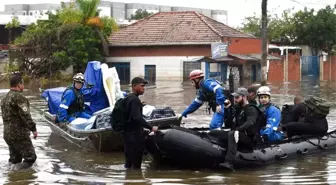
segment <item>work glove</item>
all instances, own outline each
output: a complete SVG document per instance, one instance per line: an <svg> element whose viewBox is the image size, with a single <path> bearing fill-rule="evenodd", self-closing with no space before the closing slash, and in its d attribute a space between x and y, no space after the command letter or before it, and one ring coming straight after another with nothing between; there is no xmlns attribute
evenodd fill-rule
<svg viewBox="0 0 336 185"><path fill-rule="evenodd" d="M234 138L236 143L238 143L239 139L239 131L235 130L237 131L234 131Z"/></svg>
<svg viewBox="0 0 336 185"><path fill-rule="evenodd" d="M178 120L181 121L183 117L182 114L179 114L178 116Z"/></svg>

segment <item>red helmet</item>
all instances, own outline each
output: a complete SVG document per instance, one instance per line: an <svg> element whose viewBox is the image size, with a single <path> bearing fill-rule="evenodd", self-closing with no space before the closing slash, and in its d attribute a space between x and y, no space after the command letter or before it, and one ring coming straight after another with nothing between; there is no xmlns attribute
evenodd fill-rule
<svg viewBox="0 0 336 185"><path fill-rule="evenodd" d="M190 72L189 79L190 80L201 78L205 77L204 76L204 74L202 70L196 69L198 70L194 70Z"/></svg>

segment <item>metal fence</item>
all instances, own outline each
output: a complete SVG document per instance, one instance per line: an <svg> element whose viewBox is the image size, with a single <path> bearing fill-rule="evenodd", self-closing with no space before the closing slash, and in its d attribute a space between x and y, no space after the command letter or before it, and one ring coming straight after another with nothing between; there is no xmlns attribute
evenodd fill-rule
<svg viewBox="0 0 336 185"><path fill-rule="evenodd" d="M320 71L319 58L318 56L302 56L301 59L301 79L304 81L318 80L319 78Z"/></svg>

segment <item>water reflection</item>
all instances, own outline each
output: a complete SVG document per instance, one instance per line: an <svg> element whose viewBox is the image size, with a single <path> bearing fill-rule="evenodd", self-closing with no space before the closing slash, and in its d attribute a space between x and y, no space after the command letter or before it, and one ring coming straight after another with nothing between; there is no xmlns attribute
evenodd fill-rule
<svg viewBox="0 0 336 185"><path fill-rule="evenodd" d="M15 172L9 171L8 160L8 148L4 141L0 141L0 184L111 184L317 184L336 183L336 170L335 151L323 154L288 160L256 168L250 168L238 170L234 172L222 171L216 171L203 169L195 170L178 170L166 167L155 168L147 156L144 159L141 172L131 171L126 171L123 166L124 160L123 153L119 152L109 154L90 152L77 147L57 135L52 133L46 122L42 119L40 110L46 108L46 103L40 99L39 91L40 85L25 85L32 88L24 92L31 102L33 116L38 126L39 138L33 141L38 158L32 169L25 171L19 171ZM197 92L188 84L183 86L179 83L158 83L156 88L150 87L146 89L146 94L140 98L148 104L160 107L170 106L179 114L192 102ZM318 89L312 84L284 83L286 84L272 84L272 102L279 104L292 103L295 95L298 94L308 95L315 94L326 98L335 105L336 94L335 91L336 87L335 83L331 83L321 82ZM187 127L202 126L207 127L212 115L207 114L204 106L197 111L184 119ZM329 129L336 129L335 119L336 109L332 109L328 120L330 124ZM1 84L4 89L0 90L0 99L8 90L8 85ZM0 136L2 138L3 127L0 126ZM2 119L0 119L0 125L2 124ZM129 87L123 87L129 89Z"/></svg>

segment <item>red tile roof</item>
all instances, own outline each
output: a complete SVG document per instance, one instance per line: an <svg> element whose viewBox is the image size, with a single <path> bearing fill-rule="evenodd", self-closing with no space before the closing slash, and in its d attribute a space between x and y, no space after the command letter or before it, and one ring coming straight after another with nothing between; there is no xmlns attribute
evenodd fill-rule
<svg viewBox="0 0 336 185"><path fill-rule="evenodd" d="M215 42L220 42L223 37L235 37L256 38L252 36L239 31L199 13L192 11L188 11L186 12L161 12L145 18L127 26L112 34L108 39L111 46L128 46L151 45L175 45L198 44L209 44Z"/></svg>

